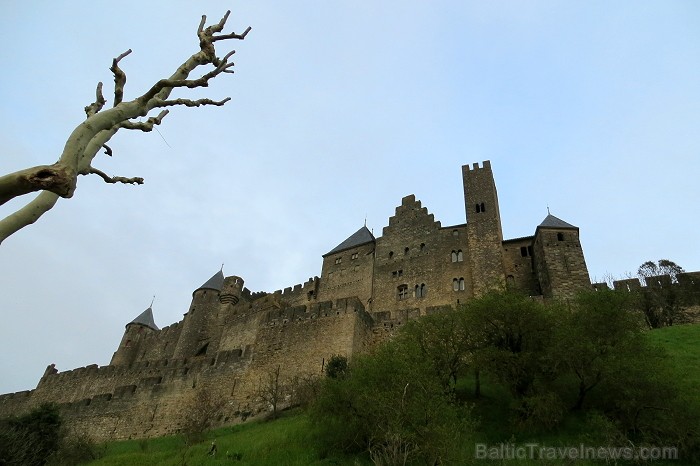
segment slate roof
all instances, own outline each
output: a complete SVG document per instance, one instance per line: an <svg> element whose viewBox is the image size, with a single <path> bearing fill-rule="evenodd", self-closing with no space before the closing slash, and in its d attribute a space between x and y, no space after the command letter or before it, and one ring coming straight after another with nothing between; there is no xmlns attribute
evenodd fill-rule
<svg viewBox="0 0 700 466"><path fill-rule="evenodd" d="M138 316L132 321L127 325L134 324L140 324L148 327L154 330L159 330L154 321L153 315L151 306L149 307Z"/></svg>
<svg viewBox="0 0 700 466"><path fill-rule="evenodd" d="M375 238L367 227L363 225L360 229L323 256L324 257L348 249L362 245L372 242L375 242Z"/></svg>
<svg viewBox="0 0 700 466"><path fill-rule="evenodd" d="M223 284L225 278L222 270L220 270L195 291L202 289L212 289L217 291L221 291Z"/></svg>
<svg viewBox="0 0 700 466"><path fill-rule="evenodd" d="M578 230L578 227L574 226L550 214L549 213L543 221L537 228L546 228L567 229L574 229Z"/></svg>

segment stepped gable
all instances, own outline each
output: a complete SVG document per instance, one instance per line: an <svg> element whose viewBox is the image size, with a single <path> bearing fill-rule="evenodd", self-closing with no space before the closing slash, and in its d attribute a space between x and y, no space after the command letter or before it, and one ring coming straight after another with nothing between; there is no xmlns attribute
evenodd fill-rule
<svg viewBox="0 0 700 466"><path fill-rule="evenodd" d="M153 316L152 309L149 305L149 307L127 325L135 324L139 324L150 328L154 330L158 331L159 329L155 323Z"/></svg>
<svg viewBox="0 0 700 466"><path fill-rule="evenodd" d="M389 234L393 231L403 231L408 225L412 228L418 226L426 231L435 231L441 229L441 222L434 219L434 215L428 211L427 207L423 207L420 200L416 200L415 195L411 194L402 198L401 205L395 208L395 215L389 218L389 224L383 230L383 235Z"/></svg>
<svg viewBox="0 0 700 466"><path fill-rule="evenodd" d="M566 229L572 229L579 230L579 228L564 221L550 214L547 215L547 216L537 228L543 228Z"/></svg>
<svg viewBox="0 0 700 466"><path fill-rule="evenodd" d="M330 251L322 256L323 257L348 249L362 245L372 242L375 242L375 238L366 226L363 226L356 232Z"/></svg>

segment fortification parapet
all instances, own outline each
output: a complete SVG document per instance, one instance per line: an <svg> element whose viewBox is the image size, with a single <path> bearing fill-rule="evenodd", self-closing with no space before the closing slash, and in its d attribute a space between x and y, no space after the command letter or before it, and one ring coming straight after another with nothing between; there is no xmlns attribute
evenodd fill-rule
<svg viewBox="0 0 700 466"><path fill-rule="evenodd" d="M613 287L615 290L628 291L636 291L641 289L641 284L639 280L635 278L619 280L613 281Z"/></svg>

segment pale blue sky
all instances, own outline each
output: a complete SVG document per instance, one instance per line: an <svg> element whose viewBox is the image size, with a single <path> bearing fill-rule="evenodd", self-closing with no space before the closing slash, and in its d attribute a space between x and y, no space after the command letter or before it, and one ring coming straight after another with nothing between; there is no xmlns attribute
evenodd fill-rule
<svg viewBox="0 0 700 466"><path fill-rule="evenodd" d="M694 1L297 1L293 2L179 1L65 2L0 0L0 117L1 173L56 160L70 131L84 118L83 107L92 101L97 80L111 90L110 59L131 47L134 52L121 63L128 77L126 99L137 96L197 49L196 28L203 13L215 21L230 7L229 31L254 27L246 41L229 44L236 49L236 74L220 77L209 89L192 95L234 99L223 108L174 109L156 133L119 133L111 143L116 156L96 159L95 166L116 175L145 177L145 186L108 186L99 179L81 178L76 195L0 246L0 307L4 316L0 334L0 393L33 388L48 363L63 371L93 363L107 364L122 335L124 325L146 308L155 293L154 315L160 327L180 320L195 290L225 263L224 273L240 275L252 291L275 291L320 274L321 257L365 222L378 236L403 196L414 193L443 225L464 223L461 164L492 160L506 238L531 235L550 209L555 216L580 227L582 244L592 278L633 272L643 261L668 258L691 270L700 270L700 255L696 243L698 229L700 113L700 4ZM18 203L1 207L4 216Z"/></svg>

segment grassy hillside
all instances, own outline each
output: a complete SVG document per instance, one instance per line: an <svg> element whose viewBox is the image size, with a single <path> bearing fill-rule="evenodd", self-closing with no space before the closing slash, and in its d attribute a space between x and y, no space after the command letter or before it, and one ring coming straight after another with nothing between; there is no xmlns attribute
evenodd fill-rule
<svg viewBox="0 0 700 466"><path fill-rule="evenodd" d="M261 421L220 429L210 432L202 443L186 448L181 437L165 437L156 439L124 441L111 443L106 446L106 456L89 464L95 466L137 465L142 466L156 465L173 466L185 464L189 466L226 464L247 465L287 465L291 466L322 465L345 465L350 466L372 464L360 458L349 458L345 457L321 458L321 454L315 449L310 434L310 426L306 415L298 411L286 412L280 419L267 422ZM207 456L211 443L215 438L218 450L215 457Z"/></svg>
<svg viewBox="0 0 700 466"><path fill-rule="evenodd" d="M280 419L268 422L256 422L211 431L202 443L186 449L180 437L167 437L149 440L116 442L106 445L106 456L89 464L96 466L137 465L208 465L225 464L248 465L337 465L358 466L372 464L366 456L352 457L343 456L325 457L316 446L308 417L301 411L286 412ZM474 434L473 441L491 443L500 442L515 443L532 442L544 445L575 445L597 437L598 432L588 432L596 426L589 420L573 418L554 432L540 433L525 431L515 433L503 431L501 426L496 425L494 413L509 409L502 402L505 397L496 390L491 390L486 380L483 388L486 395L480 406L474 411L482 423L480 432ZM669 351L674 369L689 397L690 402L699 403L700 382L700 324L664 328L649 332L648 337ZM539 464L534 462L472 460L473 454L469 452L464 464ZM213 458L206 455L213 438L217 440L218 454ZM465 380L461 388L466 392L470 389L470 381ZM655 464L685 465L682 460ZM577 462L581 465L594 464L586 462Z"/></svg>

